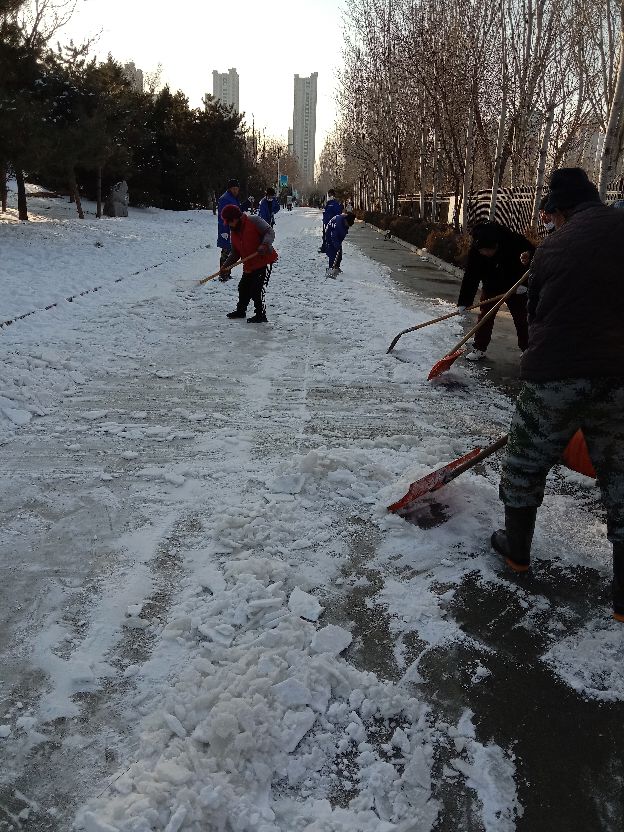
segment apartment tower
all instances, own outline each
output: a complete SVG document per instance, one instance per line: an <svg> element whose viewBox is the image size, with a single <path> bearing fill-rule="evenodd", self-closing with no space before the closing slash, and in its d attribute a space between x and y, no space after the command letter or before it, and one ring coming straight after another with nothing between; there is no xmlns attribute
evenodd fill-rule
<svg viewBox="0 0 624 832"><path fill-rule="evenodd" d="M213 70L213 97L218 100L223 104L227 106L233 107L236 112L239 112L239 77L236 68L230 68L227 73L220 73L216 70Z"/></svg>
<svg viewBox="0 0 624 832"><path fill-rule="evenodd" d="M303 180L308 185L314 182L315 150L317 88L317 81L318 73L314 72L308 77L294 76L294 102L292 140L293 152L299 163Z"/></svg>

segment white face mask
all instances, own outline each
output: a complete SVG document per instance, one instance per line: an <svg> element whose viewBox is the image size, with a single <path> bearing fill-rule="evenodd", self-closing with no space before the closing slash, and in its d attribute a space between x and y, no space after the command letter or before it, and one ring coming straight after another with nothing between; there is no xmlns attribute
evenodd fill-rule
<svg viewBox="0 0 624 832"><path fill-rule="evenodd" d="M550 232L551 231L555 229L555 223L551 221L544 224L545 229Z"/></svg>

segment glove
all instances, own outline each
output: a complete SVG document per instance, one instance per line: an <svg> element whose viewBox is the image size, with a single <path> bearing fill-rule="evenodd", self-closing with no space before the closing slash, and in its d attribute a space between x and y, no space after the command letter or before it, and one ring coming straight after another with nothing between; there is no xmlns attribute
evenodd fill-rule
<svg viewBox="0 0 624 832"><path fill-rule="evenodd" d="M231 279L231 274L228 270L228 272L224 272L223 274L220 274L218 278L220 282L226 282Z"/></svg>
<svg viewBox="0 0 624 832"><path fill-rule="evenodd" d="M526 285L520 285L516 290L515 294L522 295L527 293L528 289Z"/></svg>
<svg viewBox="0 0 624 832"><path fill-rule="evenodd" d="M465 312L467 308L465 305L458 305L457 307L457 311L461 314Z"/></svg>
<svg viewBox="0 0 624 832"><path fill-rule="evenodd" d="M257 252L258 254L263 255L267 254L269 248L266 244L262 244L258 247Z"/></svg>
<svg viewBox="0 0 624 832"><path fill-rule="evenodd" d="M529 251L525 251L520 254L520 260L523 265L528 266L531 261L532 257L532 253Z"/></svg>

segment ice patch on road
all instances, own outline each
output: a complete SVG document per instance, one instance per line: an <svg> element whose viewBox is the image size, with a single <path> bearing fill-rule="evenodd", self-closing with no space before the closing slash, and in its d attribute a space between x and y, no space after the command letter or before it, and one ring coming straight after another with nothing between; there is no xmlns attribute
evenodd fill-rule
<svg viewBox="0 0 624 832"><path fill-rule="evenodd" d="M542 658L564 682L581 695L601 702L615 702L624 700L624 656L623 625L618 622L611 622L605 619L592 622L585 628L553 644L551 648Z"/></svg>

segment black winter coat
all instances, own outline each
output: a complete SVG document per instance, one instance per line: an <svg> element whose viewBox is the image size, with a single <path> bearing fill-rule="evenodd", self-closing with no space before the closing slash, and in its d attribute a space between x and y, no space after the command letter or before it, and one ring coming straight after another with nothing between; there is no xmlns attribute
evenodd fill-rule
<svg viewBox="0 0 624 832"><path fill-rule="evenodd" d="M580 204L563 227L549 236L540 244L532 261L528 298L529 344L521 360L521 378L538 382L570 378L624 376L624 213L596 201Z"/></svg>
<svg viewBox="0 0 624 832"><path fill-rule="evenodd" d="M492 257L486 257L480 254L474 244L469 253L460 290L458 301L458 306L469 306L473 304L478 287L482 283L485 296L490 297L504 293L516 283L527 269L520 263L520 254L525 251L534 252L535 246L522 235L498 223L499 242L496 254Z"/></svg>

